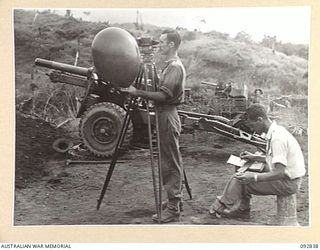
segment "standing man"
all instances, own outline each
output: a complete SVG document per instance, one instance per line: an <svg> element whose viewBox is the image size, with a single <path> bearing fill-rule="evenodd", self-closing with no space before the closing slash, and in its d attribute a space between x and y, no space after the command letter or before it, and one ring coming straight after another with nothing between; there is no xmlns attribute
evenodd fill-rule
<svg viewBox="0 0 320 250"><path fill-rule="evenodd" d="M185 69L178 55L178 49L181 42L181 38L177 31L173 30L165 30L161 35L159 40L160 52L165 58L165 65L161 72L160 77L159 90L155 92L140 90L132 86L120 90L135 96L154 101L158 109L159 119L160 150L161 154L162 172L162 178L164 187L167 193L167 205L162 213L161 222L165 223L179 220L180 216L180 205L182 197L182 184L183 170L181 154L179 148L179 140L181 129L181 124L177 109L177 105L181 104L184 100L184 88L186 76ZM157 215L153 215L151 219L158 221Z"/></svg>
<svg viewBox="0 0 320 250"><path fill-rule="evenodd" d="M271 121L267 116L266 111L262 105L258 104L253 104L248 108L246 112L248 124L254 131L260 134L266 133L267 145L266 155L264 156L247 152L240 154L241 158L254 161L266 162L267 172L259 173L249 172L237 173L230 179L225 188L222 196L218 196L211 206L209 211L212 215L216 213L226 217L242 217L247 218L250 214L250 198L252 194L257 195L278 195L285 196L293 194L297 192L301 183L301 177L305 175L305 167L304 158L300 147L297 141L284 127L277 125L275 121Z"/></svg>

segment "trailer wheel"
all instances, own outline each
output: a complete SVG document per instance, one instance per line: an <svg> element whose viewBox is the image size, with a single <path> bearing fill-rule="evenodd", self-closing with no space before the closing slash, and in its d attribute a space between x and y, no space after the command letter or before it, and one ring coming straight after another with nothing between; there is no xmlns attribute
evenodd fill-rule
<svg viewBox="0 0 320 250"><path fill-rule="evenodd" d="M112 155L115 149L125 115L125 110L121 107L113 103L105 102L101 102L103 103L94 104L82 115L79 127L80 135L83 141L86 148L92 153L97 156L102 157L108 157ZM121 149L126 150L130 144L133 134L133 126L131 120L121 148Z"/></svg>

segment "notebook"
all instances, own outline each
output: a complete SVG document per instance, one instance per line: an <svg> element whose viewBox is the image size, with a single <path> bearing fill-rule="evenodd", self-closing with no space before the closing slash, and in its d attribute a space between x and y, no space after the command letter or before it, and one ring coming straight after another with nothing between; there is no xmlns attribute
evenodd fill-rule
<svg viewBox="0 0 320 250"><path fill-rule="evenodd" d="M264 168L265 164L266 163L255 161L254 162L245 160L240 158L240 157L234 155L230 155L229 160L228 158L227 164L230 164L239 167L237 171L240 172L244 172L248 170L250 171L257 172L262 172Z"/></svg>

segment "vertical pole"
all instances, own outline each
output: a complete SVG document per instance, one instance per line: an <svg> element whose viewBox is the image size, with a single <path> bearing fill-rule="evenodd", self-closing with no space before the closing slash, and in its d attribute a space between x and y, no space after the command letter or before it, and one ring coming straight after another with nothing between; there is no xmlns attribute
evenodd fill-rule
<svg viewBox="0 0 320 250"><path fill-rule="evenodd" d="M77 50L76 53L75 59L74 66L77 66L79 58L79 50Z"/></svg>
<svg viewBox="0 0 320 250"><path fill-rule="evenodd" d="M154 156L153 151L152 138L151 121L150 114L149 101L147 101L147 109L148 117L147 115L148 127L149 146L150 152L150 159L151 163L152 175L154 191L155 200L156 206L156 210L159 224L161 221L161 203L159 203L158 195L157 193L156 178L154 168ZM144 69L143 67L144 77L144 81L146 85L146 90L149 90L147 89L148 87L147 82L148 78L147 76L148 72L147 63L144 63ZM159 192L161 191L159 186ZM160 150L158 147L158 151Z"/></svg>
<svg viewBox="0 0 320 250"><path fill-rule="evenodd" d="M159 205L160 215L162 211L162 182L163 184L162 175L161 154L161 150L160 139L161 141L159 130L160 132L159 125L159 111L157 107L155 105L155 118L156 130L157 138L158 156L158 167L159 185ZM154 64L151 64L152 69L151 70L151 76L153 91L158 91L158 87L155 80L155 75L156 73Z"/></svg>

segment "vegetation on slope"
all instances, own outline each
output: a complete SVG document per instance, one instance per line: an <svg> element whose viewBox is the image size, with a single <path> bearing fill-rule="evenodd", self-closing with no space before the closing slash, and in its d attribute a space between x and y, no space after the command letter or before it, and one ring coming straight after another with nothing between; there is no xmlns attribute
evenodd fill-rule
<svg viewBox="0 0 320 250"><path fill-rule="evenodd" d="M183 41L179 52L187 71L187 87L192 87L192 94L206 100L197 106L203 106L209 99L213 92L209 90L208 86L200 85L201 81L220 82L232 81L239 84L246 84L250 91L256 88L262 88L267 95L273 96L297 94L306 96L308 91L307 78L308 67L307 54L307 46L277 43L274 52L270 45L270 40L267 36L259 43L254 43L248 34L241 32L234 38L230 38L228 34L213 31L208 33L179 29ZM14 10L14 23L16 95L17 104L31 96L42 96L42 99L32 103L32 108L37 114L46 115L52 108L52 114L58 110L61 103L60 91L54 92L57 87L62 89L69 103L69 96L80 96L83 90L75 87L69 86L63 88L59 85L52 85L44 74L38 74L49 70L34 66L34 60L38 57L65 63L74 64L77 51L79 55L78 66L89 67L93 65L91 54L91 44L96 34L101 30L110 26L117 26L125 29L135 36L148 35L158 39L164 27L160 27L149 25L144 25L144 30L137 30L134 23L111 24L107 22L88 22L68 16L63 17L47 11L39 13L35 11ZM57 115L69 117L72 112L74 104L67 108L68 112L61 112ZM72 93L68 94L69 87ZM36 91L32 86L37 86ZM278 51L278 46L282 52ZM162 68L159 64L158 69Z"/></svg>
<svg viewBox="0 0 320 250"><path fill-rule="evenodd" d="M230 80L245 83L251 88L259 87L268 90L272 93L292 94L302 93L307 94L307 82L308 62L305 58L294 55L289 56L276 50L274 54L271 48L265 47L270 45L266 37L260 44L252 42L242 33L233 39L226 34L216 32L204 33L193 31L180 30L183 39L180 54L188 73L188 87L198 87L202 80L217 82ZM14 15L16 71L23 73L31 73L33 69L33 62L36 57L44 58L72 64L75 59L76 51L80 52L79 66L92 67L91 48L91 43L96 33L111 25L107 23L100 23L87 22L70 17L64 17L50 13L37 13L33 11L15 10ZM148 34L158 38L161 31L160 27L147 25ZM113 24L124 28L136 35L141 35L141 31L136 31L134 24ZM306 49L296 44L296 51L290 43L286 48L287 54L300 53ZM284 52L285 44L279 44Z"/></svg>

